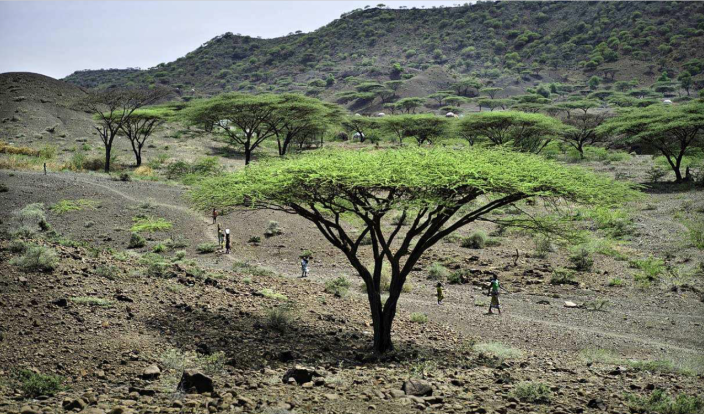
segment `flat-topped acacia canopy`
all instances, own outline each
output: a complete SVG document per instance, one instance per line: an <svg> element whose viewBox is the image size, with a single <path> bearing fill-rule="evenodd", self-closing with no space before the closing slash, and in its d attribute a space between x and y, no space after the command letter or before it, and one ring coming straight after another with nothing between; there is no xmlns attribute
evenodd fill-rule
<svg viewBox="0 0 704 414"><path fill-rule="evenodd" d="M298 214L314 223L327 240L344 253L366 284L374 326L374 349L382 353L392 348L390 333L398 299L407 276L423 253L444 237L460 228L480 219L493 210L527 198L538 197L561 198L578 203L606 206L620 203L636 194L629 186L576 167L567 167L534 155L498 149L476 148L460 151L443 148L408 148L391 150L354 151L350 150L322 151L294 158L258 163L238 172L205 180L189 194L199 209L247 207L282 210ZM382 267L386 261L391 270L391 284L386 302L382 306L380 286ZM373 268L365 266L358 255L364 237L370 237L374 260ZM350 216L362 223L361 232L351 232L343 221ZM403 214L394 226L382 225L382 220L390 212ZM471 208L459 209L476 200Z"/></svg>

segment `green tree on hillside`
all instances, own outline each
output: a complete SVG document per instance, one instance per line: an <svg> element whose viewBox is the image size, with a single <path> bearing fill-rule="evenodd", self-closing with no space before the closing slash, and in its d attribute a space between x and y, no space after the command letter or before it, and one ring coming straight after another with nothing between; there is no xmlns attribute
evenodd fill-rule
<svg viewBox="0 0 704 414"><path fill-rule="evenodd" d="M183 111L184 117L193 124L201 125L210 121L220 131L224 133L231 145L242 147L245 157L245 165L248 165L251 161L253 151L265 140L274 136L276 132L270 121L274 115L281 100L280 96L271 94L255 95L240 93L227 93L206 100L196 101Z"/></svg>
<svg viewBox="0 0 704 414"><path fill-rule="evenodd" d="M654 105L643 108L622 108L616 116L597 129L597 133L606 133L621 136L622 141L629 144L642 146L646 150L650 149L658 151L663 155L674 172L676 177L676 182L682 182L684 178L681 171L682 159L692 147L704 148L704 103L697 102L692 104L675 106Z"/></svg>
<svg viewBox="0 0 704 414"><path fill-rule="evenodd" d="M466 116L459 121L459 129L463 136L485 137L494 145L503 146L509 145L520 151L539 153L554 138L572 128L562 124L559 120L540 114L511 111L504 112L483 112Z"/></svg>
<svg viewBox="0 0 704 414"><path fill-rule="evenodd" d="M85 104L93 114L93 118L99 125L95 127L104 146L105 154L104 172L109 173L112 147L119 132L123 130L123 126L127 123L134 112L143 107L155 103L164 98L170 93L167 89L155 88L153 89L109 89L91 92L85 100Z"/></svg>
<svg viewBox="0 0 704 414"><path fill-rule="evenodd" d="M493 149L476 149L461 151L438 148L430 150L412 148L401 150L364 151L336 150L258 164L233 174L205 180L190 193L193 203L202 210L231 209L239 206L277 210L297 214L313 223L326 240L342 252L365 284L374 328L374 351L383 353L393 349L391 334L399 298L409 275L426 251L454 232L484 218L493 211L525 199L542 197L603 206L621 203L634 193L625 185L575 167L566 167L533 155ZM390 273L388 297L382 301L384 268ZM365 240L371 240L371 246L365 247ZM389 219L398 214L400 218L394 221ZM351 223L358 223L353 232Z"/></svg>
<svg viewBox="0 0 704 414"><path fill-rule="evenodd" d="M452 85L452 89L456 91L457 95L471 97L471 96L476 96L476 94L470 92L474 91L478 91L481 87L481 82L477 78L471 77L466 77L461 79L457 82Z"/></svg>
<svg viewBox="0 0 704 414"><path fill-rule="evenodd" d="M344 128L351 132L358 134L360 142L363 142L367 139L369 131L373 130L378 128L380 119L356 115L352 116L348 116L343 119L341 123Z"/></svg>
<svg viewBox="0 0 704 414"><path fill-rule="evenodd" d="M129 141L136 159L136 167L142 166L142 150L147 140L151 135L159 126L163 125L172 114L170 110L163 108L152 108L148 109L140 109L133 112L131 116L126 119L122 124L121 129Z"/></svg>
<svg viewBox="0 0 704 414"><path fill-rule="evenodd" d="M404 98L396 102L396 106L402 111L404 111L407 113L415 112L416 109L424 104L425 100L424 98L414 97L407 97L409 98Z"/></svg>
<svg viewBox="0 0 704 414"><path fill-rule="evenodd" d="M603 123L606 118L605 114L597 114L585 113L583 114L575 114L563 122L573 128L565 130L562 134L558 135L559 139L576 149L579 153L581 159L584 159L584 150L585 146L594 144L598 142L604 142L608 136L597 133L596 129Z"/></svg>

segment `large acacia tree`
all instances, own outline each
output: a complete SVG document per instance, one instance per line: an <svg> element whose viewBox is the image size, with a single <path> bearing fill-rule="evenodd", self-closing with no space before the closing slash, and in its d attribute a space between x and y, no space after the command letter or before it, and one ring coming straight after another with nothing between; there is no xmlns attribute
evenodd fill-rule
<svg viewBox="0 0 704 414"><path fill-rule="evenodd" d="M276 135L276 129L272 127L271 120L281 100L280 96L271 94L255 95L240 93L227 93L206 100L196 101L189 107L182 111L185 119L194 124L201 125L211 123L227 136L229 143L241 147L245 156L245 165L248 165L251 161L253 151L265 140Z"/></svg>
<svg viewBox="0 0 704 414"><path fill-rule="evenodd" d="M634 145L639 145L646 149L659 151L666 159L676 176L676 183L684 180L681 170L682 160L689 150L695 147L704 148L704 103L697 102L691 104L674 106L654 105L644 108L635 108L621 109L616 117L612 118L597 129L597 133L607 133L620 136L622 142Z"/></svg>
<svg viewBox="0 0 704 414"><path fill-rule="evenodd" d="M461 151L440 148L426 149L413 147L399 150L355 151L348 150L324 151L299 157L261 163L236 173L206 180L190 193L193 203L201 209L246 207L277 210L297 214L313 223L325 238L344 254L365 284L374 327L374 349L380 353L392 349L391 330L402 288L409 274L423 254L445 237L461 228L483 219L495 209L529 198L560 198L572 202L606 205L623 201L631 191L627 186L575 167L565 167L537 156L498 149L476 149ZM383 303L381 282L383 266L390 269L391 278L388 298ZM371 250L372 262L369 266L361 255L361 249ZM392 222L389 218L401 212L401 219ZM366 238L371 238L371 247L362 247Z"/></svg>

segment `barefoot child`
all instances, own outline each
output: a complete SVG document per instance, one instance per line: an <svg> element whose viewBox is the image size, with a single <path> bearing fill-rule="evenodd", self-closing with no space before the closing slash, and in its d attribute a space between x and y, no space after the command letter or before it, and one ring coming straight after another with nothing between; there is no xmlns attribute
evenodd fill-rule
<svg viewBox="0 0 704 414"><path fill-rule="evenodd" d="M309 274L309 258L305 256L301 256L301 268L302 272L301 277L304 278L308 276Z"/></svg>
<svg viewBox="0 0 704 414"><path fill-rule="evenodd" d="M438 305L442 305L442 302L445 296L444 295L443 286L441 282L438 282L436 286L437 294L437 303Z"/></svg>

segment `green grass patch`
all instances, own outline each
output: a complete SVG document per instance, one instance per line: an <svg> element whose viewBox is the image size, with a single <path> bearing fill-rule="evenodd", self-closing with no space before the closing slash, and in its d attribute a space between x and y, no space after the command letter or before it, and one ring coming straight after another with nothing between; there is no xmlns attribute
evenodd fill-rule
<svg viewBox="0 0 704 414"><path fill-rule="evenodd" d="M79 211L89 209L96 209L98 205L97 201L85 199L78 199L76 200L62 200L51 206L50 209L52 212L59 215L74 211Z"/></svg>
<svg viewBox="0 0 704 414"><path fill-rule="evenodd" d="M410 321L414 323L423 324L427 323L428 322L428 318L427 314L418 312L415 312L410 315Z"/></svg>
<svg viewBox="0 0 704 414"><path fill-rule="evenodd" d="M206 254L215 252L218 248L219 247L217 243L211 243L207 242L209 243L203 243L199 244L196 248L197 252L201 254Z"/></svg>
<svg viewBox="0 0 704 414"><path fill-rule="evenodd" d="M650 256L645 259L634 259L629 262L630 267L641 270L634 275L634 280L642 286L648 286L652 283L658 281L660 276L666 269L664 261L661 259Z"/></svg>
<svg viewBox="0 0 704 414"><path fill-rule="evenodd" d="M664 373L688 375L700 375L704 374L704 358L683 356L678 359L670 359L640 360L623 358L612 351L603 349L590 349L580 350L580 356L582 360L589 364L598 363L609 365L616 365L625 366L636 371L644 371L656 373Z"/></svg>
<svg viewBox="0 0 704 414"><path fill-rule="evenodd" d="M130 230L130 231L134 233L164 231L172 229L172 223L162 218L157 218L150 216L145 216L141 215L139 216L133 217L133 225Z"/></svg>
<svg viewBox="0 0 704 414"><path fill-rule="evenodd" d="M69 299L74 303L82 305L92 306L105 307L112 307L112 302L106 299L95 297L73 297Z"/></svg>
<svg viewBox="0 0 704 414"><path fill-rule="evenodd" d="M261 289L258 293L262 296L270 299L274 299L283 301L287 301L288 297L284 294L278 293L269 288Z"/></svg>

